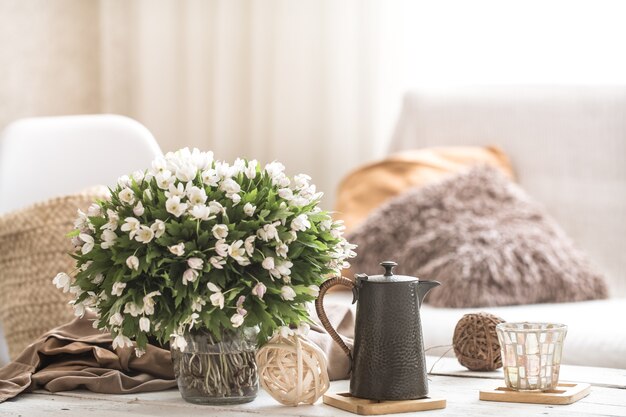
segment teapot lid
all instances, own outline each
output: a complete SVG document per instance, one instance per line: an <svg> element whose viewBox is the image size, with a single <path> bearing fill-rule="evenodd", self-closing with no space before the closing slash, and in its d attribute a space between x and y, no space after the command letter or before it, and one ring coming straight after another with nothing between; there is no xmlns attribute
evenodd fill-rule
<svg viewBox="0 0 626 417"><path fill-rule="evenodd" d="M384 261L379 264L385 269L384 275L378 275L368 276L365 274L357 274L357 279L363 280L367 280L367 282L387 283L396 282L403 282L418 281L420 280L416 277L404 275L393 275L393 268L399 265L395 262L391 261Z"/></svg>

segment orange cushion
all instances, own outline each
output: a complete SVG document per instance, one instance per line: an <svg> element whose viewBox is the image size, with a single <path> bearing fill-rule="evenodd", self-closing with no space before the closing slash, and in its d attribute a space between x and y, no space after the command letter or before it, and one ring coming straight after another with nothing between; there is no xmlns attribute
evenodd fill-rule
<svg viewBox="0 0 626 417"><path fill-rule="evenodd" d="M351 231L363 221L371 211L389 199L400 194L411 188L418 187L432 183L474 165L488 164L501 169L509 178L514 179L513 169L506 155L500 148L493 146L485 147L441 147L404 151L390 156L383 160L365 165L350 173L339 185L335 209L335 218L345 220L346 230Z"/></svg>

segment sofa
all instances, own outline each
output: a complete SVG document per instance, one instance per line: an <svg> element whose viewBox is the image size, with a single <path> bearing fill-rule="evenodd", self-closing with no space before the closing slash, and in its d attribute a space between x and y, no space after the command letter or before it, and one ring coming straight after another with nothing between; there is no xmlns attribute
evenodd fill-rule
<svg viewBox="0 0 626 417"><path fill-rule="evenodd" d="M626 86L472 86L468 87L421 89L409 92L405 97L400 116L389 147L389 153L429 147L495 145L504 151L511 160L517 181L535 199L543 204L549 212L606 277L610 294L610 299L569 303L524 305L466 309L440 308L424 305L421 310L425 348L432 355L453 354L450 348L455 325L463 315L470 312L487 311L509 321L549 321L566 323L569 327L562 363L603 367L626 368L626 327L620 321L626 317L626 257L623 253L626 233ZM329 298L328 303L346 306L350 303L350 294L338 293ZM353 271L376 274L380 271Z"/></svg>

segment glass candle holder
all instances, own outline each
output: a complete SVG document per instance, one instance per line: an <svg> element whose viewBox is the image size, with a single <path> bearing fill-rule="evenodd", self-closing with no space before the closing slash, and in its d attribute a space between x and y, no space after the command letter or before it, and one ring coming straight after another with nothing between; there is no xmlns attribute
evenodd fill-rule
<svg viewBox="0 0 626 417"><path fill-rule="evenodd" d="M563 344L567 331L567 326L562 324L548 323L537 323L524 322L520 323L501 323L496 326L497 333L502 353L502 360L506 386L512 390L521 391L547 391L555 389L558 382Z"/></svg>

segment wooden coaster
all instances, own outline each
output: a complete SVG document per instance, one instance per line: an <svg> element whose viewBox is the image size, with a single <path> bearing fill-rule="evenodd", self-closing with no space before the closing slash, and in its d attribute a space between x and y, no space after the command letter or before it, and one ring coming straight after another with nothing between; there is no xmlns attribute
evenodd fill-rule
<svg viewBox="0 0 626 417"><path fill-rule="evenodd" d="M391 401L380 401L365 399L354 397L349 393L337 393L335 394L325 394L323 397L323 402L328 405L350 412L361 415L376 415L431 410L438 409L442 409L446 407L446 400L439 398L432 398L428 397L421 399L413 400Z"/></svg>
<svg viewBox="0 0 626 417"><path fill-rule="evenodd" d="M586 383L558 383L557 388L553 390L544 392L515 391L505 387L499 387L493 390L481 390L479 394L479 399L486 401L525 403L560 405L565 405L574 403L588 395L590 392L590 384Z"/></svg>

